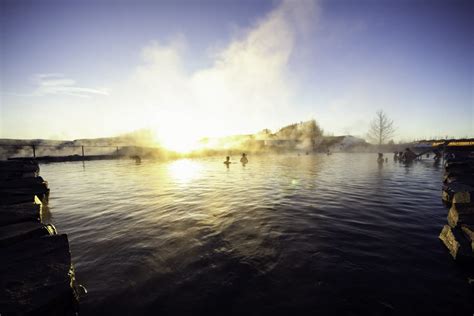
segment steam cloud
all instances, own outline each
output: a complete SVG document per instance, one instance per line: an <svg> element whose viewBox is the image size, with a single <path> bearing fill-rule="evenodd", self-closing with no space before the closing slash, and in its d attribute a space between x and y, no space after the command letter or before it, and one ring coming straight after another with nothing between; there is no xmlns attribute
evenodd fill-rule
<svg viewBox="0 0 474 316"><path fill-rule="evenodd" d="M180 135L184 137L222 136L248 132L255 132L265 127L274 128L308 116L291 109L294 84L288 71L290 57L295 48L298 35L305 32L315 15L317 8L314 1L284 1L251 29L247 31L243 37L235 40L212 56L211 66L189 72L185 66L186 40L180 36L166 46L156 41L142 51L144 63L135 69L130 79L118 86L113 93L117 98L109 98L115 111L110 117L111 121L124 123L135 128L147 127L158 130L158 135Z"/></svg>

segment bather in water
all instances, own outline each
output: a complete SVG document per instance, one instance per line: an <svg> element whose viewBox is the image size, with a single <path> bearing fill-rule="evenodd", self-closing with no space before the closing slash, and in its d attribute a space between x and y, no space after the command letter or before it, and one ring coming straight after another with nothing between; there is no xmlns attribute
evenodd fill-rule
<svg viewBox="0 0 474 316"><path fill-rule="evenodd" d="M240 161L244 167L248 162L248 160L245 153L243 153L241 158Z"/></svg>
<svg viewBox="0 0 474 316"><path fill-rule="evenodd" d="M384 160L383 153L378 153L378 155L377 162L380 163L384 163Z"/></svg>
<svg viewBox="0 0 474 316"><path fill-rule="evenodd" d="M227 166L225 167L229 168L229 165L233 162L230 162L230 156L227 156L226 159L226 161L222 162Z"/></svg>

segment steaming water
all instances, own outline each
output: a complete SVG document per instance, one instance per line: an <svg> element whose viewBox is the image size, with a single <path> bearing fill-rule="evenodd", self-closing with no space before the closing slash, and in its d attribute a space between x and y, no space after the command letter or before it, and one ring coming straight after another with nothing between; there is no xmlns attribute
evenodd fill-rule
<svg viewBox="0 0 474 316"><path fill-rule="evenodd" d="M384 315L473 313L472 298L465 275L453 261L437 237L446 221L447 209L442 205L440 188L442 168L427 160L407 166L391 161L379 167L373 154L300 155L250 157L250 162L245 168L235 163L227 170L220 158L212 158L166 162L103 161L41 165L42 176L49 181L51 220L61 233L68 233L78 280L88 288L90 294L81 301L81 314L186 314L255 315L273 312L299 314L306 312L326 314Z"/></svg>

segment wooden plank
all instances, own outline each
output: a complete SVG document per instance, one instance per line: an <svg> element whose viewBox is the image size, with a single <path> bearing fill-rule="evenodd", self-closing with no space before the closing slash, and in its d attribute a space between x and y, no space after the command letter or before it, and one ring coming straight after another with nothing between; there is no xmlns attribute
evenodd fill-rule
<svg viewBox="0 0 474 316"><path fill-rule="evenodd" d="M2 259L0 263L0 303L2 315L38 314L47 315L66 315L74 311L76 300L71 286L73 273L67 235L55 235L31 239L13 245L2 249Z"/></svg>

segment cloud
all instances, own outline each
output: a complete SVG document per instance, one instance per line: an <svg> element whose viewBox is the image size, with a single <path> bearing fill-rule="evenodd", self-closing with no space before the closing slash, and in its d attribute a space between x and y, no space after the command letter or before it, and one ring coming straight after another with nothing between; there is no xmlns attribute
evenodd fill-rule
<svg viewBox="0 0 474 316"><path fill-rule="evenodd" d="M128 111L127 121L156 128L161 135L170 133L177 137L181 133L186 133L185 137L198 136L219 136L245 132L253 132L267 127L271 128L297 120L301 120L302 116L293 106L296 83L292 81L289 66L290 60L297 45L298 36L305 32L313 22L317 8L314 1L283 1L280 5L244 32L242 36L233 40L224 47L210 56L210 66L191 71L187 71L185 56L193 54L187 51L184 36L179 36L167 45L155 41L143 49L142 56L144 62L133 71L130 79L115 89L112 105L120 115ZM129 109L133 104L133 112ZM118 116L115 121L121 121Z"/></svg>
<svg viewBox="0 0 474 316"><path fill-rule="evenodd" d="M47 74L37 74L33 77L37 87L33 94L33 95L37 96L54 95L65 95L81 97L89 97L92 95L108 95L107 91L100 89L86 88L77 86L76 81L72 79L66 78L63 74L57 73L51 73Z"/></svg>

